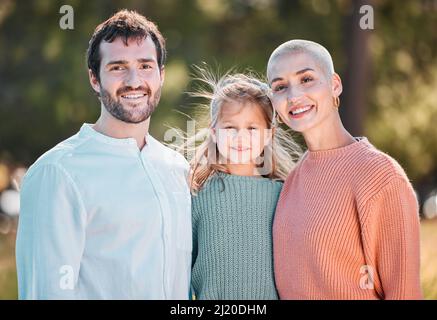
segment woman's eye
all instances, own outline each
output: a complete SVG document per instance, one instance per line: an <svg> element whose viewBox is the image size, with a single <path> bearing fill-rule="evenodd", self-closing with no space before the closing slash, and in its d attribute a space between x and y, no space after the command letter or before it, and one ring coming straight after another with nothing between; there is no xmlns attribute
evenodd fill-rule
<svg viewBox="0 0 437 320"><path fill-rule="evenodd" d="M307 83L313 81L313 78L309 76L305 76L307 77L303 77L301 81L303 83Z"/></svg>
<svg viewBox="0 0 437 320"><path fill-rule="evenodd" d="M276 92L278 92L284 89L286 87L283 85L279 85L275 87L274 90Z"/></svg>

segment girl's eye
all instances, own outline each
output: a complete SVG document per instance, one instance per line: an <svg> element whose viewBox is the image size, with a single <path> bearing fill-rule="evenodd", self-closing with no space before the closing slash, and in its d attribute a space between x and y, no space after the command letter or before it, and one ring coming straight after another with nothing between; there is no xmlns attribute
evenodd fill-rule
<svg viewBox="0 0 437 320"><path fill-rule="evenodd" d="M303 83L307 83L313 81L313 78L309 76L306 76L302 78L301 82Z"/></svg>
<svg viewBox="0 0 437 320"><path fill-rule="evenodd" d="M254 127L250 127L247 129L252 130L258 130L258 128Z"/></svg>
<svg viewBox="0 0 437 320"><path fill-rule="evenodd" d="M238 130L234 127L227 127L226 126L225 131L227 135L233 135L231 136L238 134Z"/></svg>

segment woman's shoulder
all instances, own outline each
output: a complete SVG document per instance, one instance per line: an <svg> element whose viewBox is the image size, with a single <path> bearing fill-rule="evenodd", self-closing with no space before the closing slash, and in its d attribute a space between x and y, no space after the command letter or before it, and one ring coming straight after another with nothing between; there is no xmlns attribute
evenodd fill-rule
<svg viewBox="0 0 437 320"><path fill-rule="evenodd" d="M378 193L393 181L397 179L401 179L406 183L410 183L407 175L405 171L398 161L388 154L378 149L369 142L367 147L361 155L355 165L355 187L359 194L363 195L363 200L371 197Z"/></svg>
<svg viewBox="0 0 437 320"><path fill-rule="evenodd" d="M398 161L392 157L392 156L377 148L374 145L367 141L366 146L358 159L357 164L357 172L363 172L366 176L375 177L379 177L388 179L392 177L398 177L407 178L405 171Z"/></svg>

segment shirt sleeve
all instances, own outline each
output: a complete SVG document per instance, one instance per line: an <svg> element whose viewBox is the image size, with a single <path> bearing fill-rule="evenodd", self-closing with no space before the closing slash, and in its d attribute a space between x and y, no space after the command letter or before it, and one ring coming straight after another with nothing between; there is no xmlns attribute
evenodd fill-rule
<svg viewBox="0 0 437 320"><path fill-rule="evenodd" d="M21 205L17 235L16 254L19 299L74 299L79 276L81 259L84 247L85 237L86 212L76 185L69 175L61 166L53 164L46 164L29 171L28 175L24 178L20 196Z"/></svg>
<svg viewBox="0 0 437 320"><path fill-rule="evenodd" d="M412 186L406 179L399 177L391 180L374 198L370 200L367 209L368 218L364 226L365 248L375 270L382 293L384 299L423 299L420 283L420 224L417 200Z"/></svg>

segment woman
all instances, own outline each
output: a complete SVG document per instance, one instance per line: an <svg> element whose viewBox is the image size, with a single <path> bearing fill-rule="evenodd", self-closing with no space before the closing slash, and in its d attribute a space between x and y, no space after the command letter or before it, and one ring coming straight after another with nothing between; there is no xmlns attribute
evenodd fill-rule
<svg viewBox="0 0 437 320"><path fill-rule="evenodd" d="M281 299L422 299L419 272L419 221L417 201L412 187L404 171L396 161L376 148L364 137L355 138L343 127L338 111L342 86L340 77L335 73L331 56L324 47L314 42L302 40L291 40L279 46L271 55L268 64L267 73L272 92L272 103L283 122L293 130L302 133L308 148L297 166L285 181L278 203L273 228L274 266L276 284Z"/></svg>

